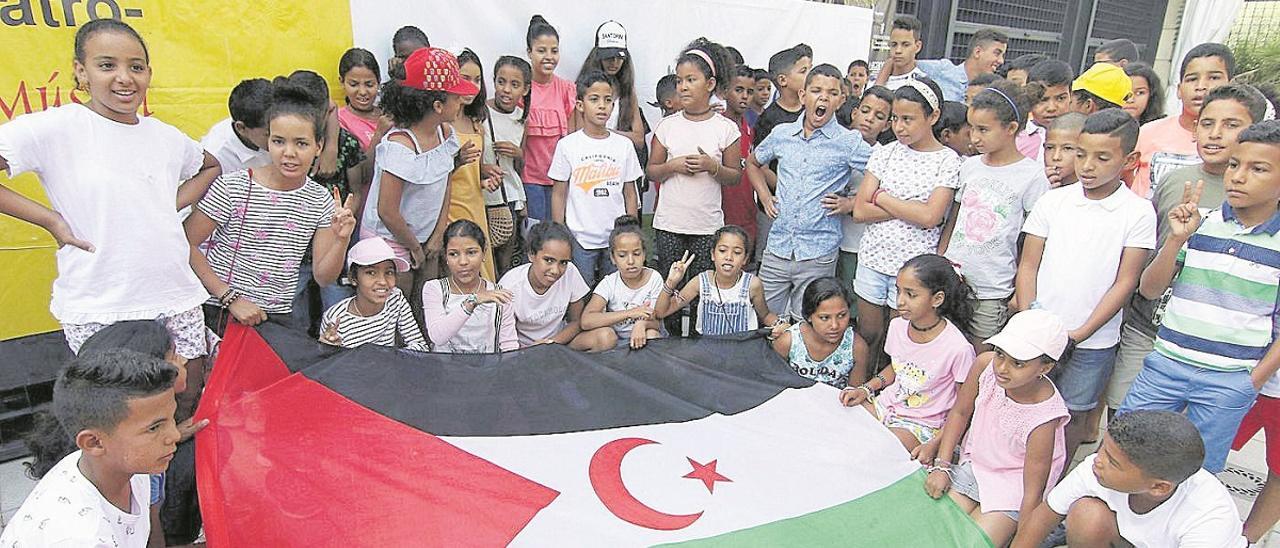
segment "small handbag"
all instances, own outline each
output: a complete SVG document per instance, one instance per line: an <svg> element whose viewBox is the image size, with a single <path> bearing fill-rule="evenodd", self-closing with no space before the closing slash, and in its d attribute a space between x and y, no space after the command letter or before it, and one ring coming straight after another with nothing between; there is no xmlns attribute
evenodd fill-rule
<svg viewBox="0 0 1280 548"><path fill-rule="evenodd" d="M492 247L498 247L504 245L511 240L515 230L514 212L511 204L508 200L505 190L505 181L498 181L503 203L499 205L486 206L486 214ZM496 141L496 135L490 118L488 124L492 143Z"/></svg>

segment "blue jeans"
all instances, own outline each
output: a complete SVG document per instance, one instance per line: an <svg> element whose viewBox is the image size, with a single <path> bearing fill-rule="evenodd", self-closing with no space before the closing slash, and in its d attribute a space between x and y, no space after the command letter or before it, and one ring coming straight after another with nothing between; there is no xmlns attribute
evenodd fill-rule
<svg viewBox="0 0 1280 548"><path fill-rule="evenodd" d="M1145 409L1184 412L1200 433L1205 447L1204 468L1214 474L1222 471L1238 427L1258 396L1248 371L1224 372L1198 367L1152 352L1145 359L1142 369L1133 382L1119 412Z"/></svg>
<svg viewBox="0 0 1280 548"><path fill-rule="evenodd" d="M1083 412L1092 410L1098 403L1099 397L1104 389L1114 367L1118 345L1107 348L1099 349L1089 349L1077 348L1072 351L1066 360L1058 365L1054 381L1065 402L1068 409L1073 412Z"/></svg>
<svg viewBox="0 0 1280 548"><path fill-rule="evenodd" d="M526 195L526 213L528 217L544 221L551 220L552 192L553 186L524 183L524 187Z"/></svg>
<svg viewBox="0 0 1280 548"><path fill-rule="evenodd" d="M572 261L589 288L593 288L605 276L617 271L616 267L610 258L609 249L605 248L588 250L582 248L574 241L572 253Z"/></svg>

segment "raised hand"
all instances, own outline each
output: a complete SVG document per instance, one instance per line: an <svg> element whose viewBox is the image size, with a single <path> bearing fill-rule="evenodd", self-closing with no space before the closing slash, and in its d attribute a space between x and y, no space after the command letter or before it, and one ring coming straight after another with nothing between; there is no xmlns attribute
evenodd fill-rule
<svg viewBox="0 0 1280 548"><path fill-rule="evenodd" d="M1168 216L1170 224L1170 237L1185 242L1199 227L1201 220L1198 204L1203 190L1204 183L1202 179L1193 186L1190 182L1185 183L1181 202L1169 212Z"/></svg>
<svg viewBox="0 0 1280 548"><path fill-rule="evenodd" d="M678 286L683 280L688 268L696 257L687 250L685 250L681 259L676 261L671 264L666 280L666 286L674 290L679 290Z"/></svg>
<svg viewBox="0 0 1280 548"><path fill-rule="evenodd" d="M341 241L344 248L354 230L356 223L353 212L356 202L356 198L354 193L349 194L345 202L340 199L339 190L335 187L331 189L335 208L331 224L331 228Z"/></svg>

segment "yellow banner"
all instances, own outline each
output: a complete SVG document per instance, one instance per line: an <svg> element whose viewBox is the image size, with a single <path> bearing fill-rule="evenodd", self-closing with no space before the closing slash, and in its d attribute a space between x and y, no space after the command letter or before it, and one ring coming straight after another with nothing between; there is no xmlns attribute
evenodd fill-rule
<svg viewBox="0 0 1280 548"><path fill-rule="evenodd" d="M340 55L352 45L350 6L347 0L231 0L191 2L168 0L0 0L0 93L0 125L20 115L41 111L74 101L88 102L88 94L74 91L72 64L74 34L79 26L95 18L117 18L129 23L142 35L149 49L153 78L142 112L176 126L198 141L215 122L227 117L227 95L240 80L252 77L272 78L299 69L314 70L329 80L336 100L340 95L337 66ZM53 239L40 228L0 214L0 340L60 329L48 311L55 270ZM35 177L27 175L10 180L0 171L0 183L41 202L48 203Z"/></svg>

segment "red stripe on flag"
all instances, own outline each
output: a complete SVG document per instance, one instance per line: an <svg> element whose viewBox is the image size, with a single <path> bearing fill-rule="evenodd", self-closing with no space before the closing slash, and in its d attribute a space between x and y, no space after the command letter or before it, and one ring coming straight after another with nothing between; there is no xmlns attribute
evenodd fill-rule
<svg viewBox="0 0 1280 548"><path fill-rule="evenodd" d="M227 325L216 359L216 363L206 383L195 417L197 421L206 418L214 420L218 408L224 403L237 400L245 394L262 389L289 376L291 372L281 359L253 328L231 321Z"/></svg>
<svg viewBox="0 0 1280 548"><path fill-rule="evenodd" d="M243 393L233 401L216 392L210 412L215 421L199 435L197 450L198 486L209 546L359 545L398 546L402 545L489 546L508 544L558 493L451 445L436 437L380 415L297 373L259 390ZM233 360L224 355L213 375L244 374L251 382L264 380L258 373L241 368L271 361L251 344L244 344L246 352ZM251 384L236 378L210 386L241 387Z"/></svg>

